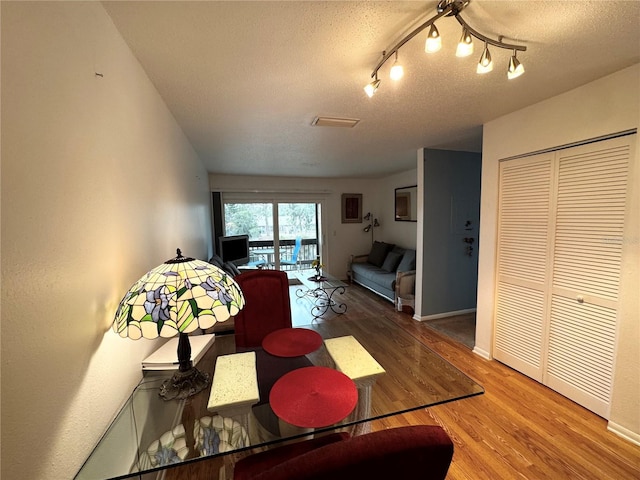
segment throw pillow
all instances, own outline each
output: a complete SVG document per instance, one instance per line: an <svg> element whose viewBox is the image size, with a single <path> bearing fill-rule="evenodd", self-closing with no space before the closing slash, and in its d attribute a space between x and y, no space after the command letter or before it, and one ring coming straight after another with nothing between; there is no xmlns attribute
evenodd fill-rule
<svg viewBox="0 0 640 480"><path fill-rule="evenodd" d="M220 257L216 254L215 254L209 259L208 263L210 263L220 268L223 268L223 262L221 257Z"/></svg>
<svg viewBox="0 0 640 480"><path fill-rule="evenodd" d="M240 272L236 265L230 262L226 262L223 266L223 269L233 277L240 274Z"/></svg>
<svg viewBox="0 0 640 480"><path fill-rule="evenodd" d="M367 261L373 265L381 267L386 257L388 252L392 249L394 245L388 244L383 242L375 241L369 254Z"/></svg>
<svg viewBox="0 0 640 480"><path fill-rule="evenodd" d="M397 271L403 272L415 270L416 268L416 254L415 250L406 250L398 266Z"/></svg>
<svg viewBox="0 0 640 480"><path fill-rule="evenodd" d="M390 272L395 272L402 258L402 254L394 251L390 251L387 255L383 264L381 268L386 271L392 273Z"/></svg>

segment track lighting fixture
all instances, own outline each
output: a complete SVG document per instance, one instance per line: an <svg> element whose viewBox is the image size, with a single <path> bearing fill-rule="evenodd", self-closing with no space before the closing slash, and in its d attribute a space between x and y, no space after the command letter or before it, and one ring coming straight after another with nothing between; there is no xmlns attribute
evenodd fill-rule
<svg viewBox="0 0 640 480"><path fill-rule="evenodd" d="M432 24L429 31L425 44L425 52L430 53L434 53L440 50L442 45L441 38L435 24Z"/></svg>
<svg viewBox="0 0 640 480"><path fill-rule="evenodd" d="M511 56L508 69L508 79L513 79L518 77L524 73L524 68L518 60L516 56L516 50L513 51L513 56Z"/></svg>
<svg viewBox="0 0 640 480"><path fill-rule="evenodd" d="M453 16L462 27L462 35L456 51L456 56L463 57L470 55L473 51L473 36L484 43L484 49L477 67L477 73L482 74L492 71L493 64L488 45L502 49L514 51L509 62L507 76L509 80L524 74L524 68L516 56L517 51L526 51L527 46L510 44L503 42L503 36L499 36L497 40L489 38L470 27L460 15L461 11L468 6L471 0L440 0L437 6L437 13L400 40L391 50L382 52L382 58L373 70L371 76L374 80L363 88L368 96L372 97L381 83L378 79L378 71L391 57L395 55L395 62L390 72L391 78L395 80L401 78L404 72L402 67L398 62L398 50L406 43L428 27L430 27L425 44L425 52L430 53L437 52L441 47L441 39L434 22L445 16Z"/></svg>
<svg viewBox="0 0 640 480"><path fill-rule="evenodd" d="M478 63L477 70L477 74L482 74L487 73L493 70L493 63L488 47L487 43L485 42L484 50Z"/></svg>

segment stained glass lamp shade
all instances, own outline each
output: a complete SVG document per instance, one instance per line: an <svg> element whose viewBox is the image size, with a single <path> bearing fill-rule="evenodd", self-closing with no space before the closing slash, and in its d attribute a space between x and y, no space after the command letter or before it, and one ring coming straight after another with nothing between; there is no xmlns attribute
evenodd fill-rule
<svg viewBox="0 0 640 480"><path fill-rule="evenodd" d="M179 248L176 257L149 271L131 287L119 304L112 327L120 336L135 339L179 336L178 355L179 368L172 378L164 382L159 394L167 400L175 398L185 398L205 389L209 382L208 374L198 371L193 365L191 359L191 348L188 334L198 329L205 330L236 315L244 306L244 297L237 283L224 270L206 262L182 256Z"/></svg>

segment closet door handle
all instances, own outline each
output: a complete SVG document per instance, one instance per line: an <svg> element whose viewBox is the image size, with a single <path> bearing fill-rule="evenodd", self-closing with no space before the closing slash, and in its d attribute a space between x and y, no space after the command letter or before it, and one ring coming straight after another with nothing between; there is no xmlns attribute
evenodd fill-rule
<svg viewBox="0 0 640 480"><path fill-rule="evenodd" d="M582 295L578 295L576 299L579 304L583 304L584 302L584 297Z"/></svg>

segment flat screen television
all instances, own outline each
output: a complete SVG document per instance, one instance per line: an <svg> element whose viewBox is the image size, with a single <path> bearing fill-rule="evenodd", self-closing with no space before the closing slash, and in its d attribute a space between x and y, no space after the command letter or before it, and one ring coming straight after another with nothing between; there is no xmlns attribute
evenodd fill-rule
<svg viewBox="0 0 640 480"><path fill-rule="evenodd" d="M243 265L249 262L249 235L236 235L234 236L223 236L218 238L218 245L219 249L218 254L225 263L230 262L236 265Z"/></svg>

